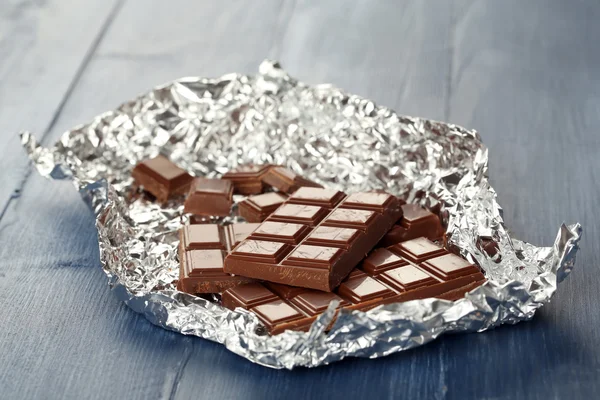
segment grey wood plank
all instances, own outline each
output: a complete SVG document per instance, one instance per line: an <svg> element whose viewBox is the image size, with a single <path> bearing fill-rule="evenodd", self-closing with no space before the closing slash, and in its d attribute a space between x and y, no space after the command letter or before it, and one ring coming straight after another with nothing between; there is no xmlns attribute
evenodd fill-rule
<svg viewBox="0 0 600 400"><path fill-rule="evenodd" d="M192 339L166 332L155 336L156 328L146 322L143 317L138 318L107 289L105 276L99 267L97 242L92 215L68 183L58 183L56 192L46 199L44 208L36 207L39 202L28 189L15 211L14 224L4 225L0 231L0 301L2 305L0 339L0 386L2 390L0 397L9 399L72 398L106 398L107 393L121 399L125 392L132 398L168 398L177 369L190 345ZM31 178L37 188L42 189L47 182L35 175ZM164 364L170 369L156 368ZM153 375L152 370L160 371Z"/></svg>
<svg viewBox="0 0 600 400"><path fill-rule="evenodd" d="M351 92L362 95L407 114L418 114L437 119L444 119L447 73L446 66L449 55L446 39L450 28L449 3L435 0L429 7L417 1L405 1L401 7L391 1L373 3L365 0L348 3L305 1L275 3L269 0L221 5L207 1L190 3L180 0L167 3L154 1L128 1L120 13L58 120L47 141L51 143L63 132L77 123L85 122L101 112L114 108L120 103L161 83L183 76L217 76L231 72L256 73L259 63L266 58L277 59L295 77L313 83L330 82ZM440 11L431 14L431 6ZM146 12L139 12L142 2ZM155 15L165 16L159 22Z"/></svg>
<svg viewBox="0 0 600 400"><path fill-rule="evenodd" d="M0 215L12 193L18 189L27 172L27 161L23 158L17 134L19 130L28 129L42 135L52 127L56 114L61 108L80 72L91 54L90 50L101 36L111 15L115 13L119 0L100 0L70 3L53 0L43 1L15 0L1 3L0 24L0 137L2 144L0 151L0 168L4 173L0 175Z"/></svg>
<svg viewBox="0 0 600 400"><path fill-rule="evenodd" d="M170 1L128 1L113 22L112 26L62 112L46 142L52 144L61 133L79 123L87 122L99 113L116 108L120 104L162 83L185 76L217 77L230 72L255 73L261 61L273 55L272 48L276 48L277 34L289 11L290 4L263 0L254 2L250 8L247 3L239 2L227 5L209 1L190 2L180 0Z"/></svg>
<svg viewBox="0 0 600 400"><path fill-rule="evenodd" d="M554 397L571 396L584 399L600 389L596 373L600 368L600 353L594 345L600 338L594 327L600 325L600 313L594 305L598 303L600 248L597 240L600 226L597 210L600 143L598 128L600 124L600 56L597 45L600 29L596 22L600 16L598 2L510 1L490 3L471 1L456 2L449 120L479 130L490 151L490 179L504 208L506 222L518 237L539 245L551 245L561 222L582 221L584 232L576 268L568 280L561 285L552 304L542 310L540 318L548 322L546 329L538 331L535 344L524 342L522 336L515 336L508 346L521 353L536 352L539 356L530 363L538 385L524 380L518 382L517 391L530 398L542 398L542 392ZM491 375L483 373L481 383L474 392L475 397L494 397L496 393L485 389ZM483 346L477 356L483 359L493 356L496 348Z"/></svg>

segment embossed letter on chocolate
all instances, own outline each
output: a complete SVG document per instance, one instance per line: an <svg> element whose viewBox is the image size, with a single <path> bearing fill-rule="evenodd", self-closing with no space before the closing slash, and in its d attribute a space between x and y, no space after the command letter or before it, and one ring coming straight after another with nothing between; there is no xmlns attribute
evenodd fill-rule
<svg viewBox="0 0 600 400"><path fill-rule="evenodd" d="M299 189L226 258L224 270L231 273L272 282L327 291L331 291L336 287L379 241L390 228L402 215L399 201L396 197L385 193L358 193L348 196L336 190L304 187Z"/></svg>
<svg viewBox="0 0 600 400"><path fill-rule="evenodd" d="M136 184L143 187L143 189L155 196L158 202L162 203L166 202L168 198L185 194L188 189L193 177L164 156L160 155L154 158L144 161L136 165L132 172L132 176Z"/></svg>

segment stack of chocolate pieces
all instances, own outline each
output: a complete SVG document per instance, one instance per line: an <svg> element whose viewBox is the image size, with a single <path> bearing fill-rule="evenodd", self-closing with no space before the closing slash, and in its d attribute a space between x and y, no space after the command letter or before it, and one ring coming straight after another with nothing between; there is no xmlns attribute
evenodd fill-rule
<svg viewBox="0 0 600 400"><path fill-rule="evenodd" d="M433 297L455 300L486 281L479 268L440 246L445 232L437 215L417 205L401 203L394 195L378 192L365 192L348 195L337 190L327 189L281 166L259 165L241 166L223 175L222 179L195 178L163 156L138 164L133 172L135 182L163 203L188 191L183 210L199 218L230 215L234 194L250 195L238 204L238 214L249 222L228 225L204 224L185 225L181 230L179 251L180 271L178 290L193 294L221 293L223 306L233 309L241 307L257 315L271 335L288 330L307 330L317 317L324 312L333 300L338 301L338 309L365 310L384 304Z"/></svg>
<svg viewBox="0 0 600 400"><path fill-rule="evenodd" d="M418 238L386 248L379 248L369 255L362 263L360 267L353 270L340 286L331 292L295 287L268 282L239 285L224 292L222 298L223 305L231 309L238 307L246 309L256 314L271 334L280 333L288 329L297 330L307 330L317 317L324 312L333 300L339 301L338 309L358 310L365 311L384 304L434 297L449 300L455 300L463 297L465 293L481 285L485 279L479 268L442 248L425 238Z"/></svg>

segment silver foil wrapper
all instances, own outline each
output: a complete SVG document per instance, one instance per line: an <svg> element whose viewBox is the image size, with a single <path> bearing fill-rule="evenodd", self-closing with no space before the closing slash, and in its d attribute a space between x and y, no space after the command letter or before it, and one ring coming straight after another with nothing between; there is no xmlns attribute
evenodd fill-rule
<svg viewBox="0 0 600 400"><path fill-rule="evenodd" d="M273 368L314 367L352 356L373 358L420 346L447 332L484 331L504 323L515 323L532 318L536 310L551 299L557 285L572 270L582 230L579 224L560 227L553 247L537 247L511 237L503 223L502 212L487 178L488 152L476 132L451 124L398 115L391 110L328 85L309 86L292 78L275 62L264 61L256 76L230 74L216 79L184 78L157 88L65 133L53 148L42 148L31 133L22 133L22 143L40 174L55 179L71 179L96 216L101 262L111 288L122 301L160 327L222 343L228 349L256 363ZM489 281L456 302L429 299L386 305L367 312L342 312L328 334L325 330L334 315L333 305L315 322L308 333L290 331L271 337L262 333L258 319L250 313L225 309L218 303L176 291L174 283L178 278L177 231L186 218L179 203L162 207L131 195L131 170L137 162L162 153L198 176L216 176L242 163L281 163L320 183L349 192L382 188L407 200L429 206L441 204L451 245L484 269ZM497 247L496 255L490 256L482 243Z"/></svg>

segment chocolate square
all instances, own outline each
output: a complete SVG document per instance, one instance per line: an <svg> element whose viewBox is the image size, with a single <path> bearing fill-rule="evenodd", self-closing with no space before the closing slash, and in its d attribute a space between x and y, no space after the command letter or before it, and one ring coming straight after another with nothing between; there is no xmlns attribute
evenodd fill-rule
<svg viewBox="0 0 600 400"><path fill-rule="evenodd" d="M310 233L304 243L308 245L335 247L346 249L349 249L363 233L360 231L355 229L334 227L319 226Z"/></svg>
<svg viewBox="0 0 600 400"><path fill-rule="evenodd" d="M261 320L268 327L274 326L274 325L292 321L302 318L303 316L300 312L280 299L254 307L252 310Z"/></svg>
<svg viewBox="0 0 600 400"><path fill-rule="evenodd" d="M349 304L347 302L337 295L333 293L311 290L298 294L298 295L291 299L291 302L308 315L313 316L323 313L327 308L332 301L335 300L341 301L337 308Z"/></svg>
<svg viewBox="0 0 600 400"><path fill-rule="evenodd" d="M404 242L394 246L390 247L390 251L396 252L405 258L413 262L418 263L430 258L445 254L447 251L426 238L423 237Z"/></svg>
<svg viewBox="0 0 600 400"><path fill-rule="evenodd" d="M276 242L280 242L294 244L298 244L306 235L310 230L309 226L300 224L266 221L255 230L251 236L251 239L263 240Z"/></svg>
<svg viewBox="0 0 600 400"><path fill-rule="evenodd" d="M364 210L346 209L338 208L331 213L323 222L323 226L332 226L350 228L354 228L364 230L369 226L376 217L376 213L371 210Z"/></svg>
<svg viewBox="0 0 600 400"><path fill-rule="evenodd" d="M442 280L447 280L455 277L468 275L478 272L478 268L466 260L453 254L448 254L430 259L422 263L422 267Z"/></svg>
<svg viewBox="0 0 600 400"><path fill-rule="evenodd" d="M262 192L264 187L262 180L263 175L266 173L270 166L268 165L241 165L229 171L222 176L222 179L231 181L233 184L235 192L246 195L253 194L257 194Z"/></svg>
<svg viewBox="0 0 600 400"><path fill-rule="evenodd" d="M372 252L363 262L361 268L372 275L378 275L387 270L392 269L409 264L406 260L384 248L379 248Z"/></svg>
<svg viewBox="0 0 600 400"><path fill-rule="evenodd" d="M385 298L394 295L393 291L378 281L368 276L364 276L348 280L341 284L338 290L338 294L354 303L358 303L379 298Z"/></svg>
<svg viewBox="0 0 600 400"><path fill-rule="evenodd" d="M284 202L286 198L280 194L276 193L265 193L258 195L249 197L238 204L239 213L247 222L262 222L278 208Z"/></svg>
<svg viewBox="0 0 600 400"><path fill-rule="evenodd" d="M230 214L230 209L232 205L233 187L231 182L226 180L202 178L195 178L191 185L189 193L184 205L184 212L198 215L213 216L226 216Z"/></svg>
<svg viewBox="0 0 600 400"><path fill-rule="evenodd" d="M290 194L293 193L301 187L321 187L321 185L302 177L289 169L281 166L273 166L265 172L262 178L264 183L271 186L281 192Z"/></svg>
<svg viewBox="0 0 600 400"><path fill-rule="evenodd" d="M288 202L292 204L301 204L318 206L330 209L334 207L344 198L344 194L341 192L333 189L329 189L308 187L303 187L298 189L295 193L290 196Z"/></svg>
<svg viewBox="0 0 600 400"><path fill-rule="evenodd" d="M421 269L413 265L408 265L386 271L380 277L381 280L395 289L399 291L407 291L418 287L430 285L437 283L438 281L430 275Z"/></svg>
<svg viewBox="0 0 600 400"><path fill-rule="evenodd" d="M345 251L339 248L308 245L304 245L297 246L282 263L284 265L300 266L313 268L328 269L338 260Z"/></svg>
<svg viewBox="0 0 600 400"><path fill-rule="evenodd" d="M132 177L134 178L134 182L148 192L155 196L158 202L163 203L172 197L184 194L188 189L193 177L184 170L172 162L165 156L160 155L155 158L143 161L136 165L132 172Z"/></svg>
<svg viewBox="0 0 600 400"><path fill-rule="evenodd" d="M219 249L226 250L226 246L223 240L219 226L214 224L201 224L197 225L187 225L181 228L181 239L184 250L205 249Z"/></svg>
<svg viewBox="0 0 600 400"><path fill-rule="evenodd" d="M380 213L384 211L389 204L394 200L393 196L387 193L366 192L352 194L346 198L340 207L345 208L357 209L372 210Z"/></svg>
<svg viewBox="0 0 600 400"><path fill-rule="evenodd" d="M283 258L291 249L290 245L283 243L265 241L249 240L245 240L230 253L241 259L252 260L260 260L261 262L276 263L280 262Z"/></svg>
<svg viewBox="0 0 600 400"><path fill-rule="evenodd" d="M286 203L277 209L269 218L270 221L285 222L305 224L305 225L314 226L320 222L327 214L327 210L321 207L308 205L292 204Z"/></svg>

